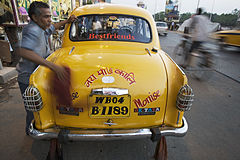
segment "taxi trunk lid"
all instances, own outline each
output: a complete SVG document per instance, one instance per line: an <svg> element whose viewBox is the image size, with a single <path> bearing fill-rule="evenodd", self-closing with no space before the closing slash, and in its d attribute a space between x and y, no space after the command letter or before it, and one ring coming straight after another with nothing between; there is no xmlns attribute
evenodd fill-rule
<svg viewBox="0 0 240 160"><path fill-rule="evenodd" d="M60 126L83 128L101 128L105 129L118 128L140 128L161 125L163 122L166 104L167 92L167 85L166 70L159 54L153 54L149 55L144 48L135 48L131 47L116 51L116 50L107 48L87 50L83 47L79 48L75 48L69 55L59 57L57 61L61 61L71 69L71 73L72 87L71 91L73 102L73 106L62 106L56 102L54 113L56 124Z"/></svg>

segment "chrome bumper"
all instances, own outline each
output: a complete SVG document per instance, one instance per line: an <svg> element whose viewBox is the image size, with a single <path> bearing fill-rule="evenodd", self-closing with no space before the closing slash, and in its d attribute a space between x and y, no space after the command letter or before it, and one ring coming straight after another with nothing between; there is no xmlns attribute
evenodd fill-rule
<svg viewBox="0 0 240 160"><path fill-rule="evenodd" d="M88 141L105 140L128 139L149 138L156 139L156 137L167 136L176 136L180 137L184 136L187 132L188 128L188 125L186 120L183 116L183 124L181 128L165 127L156 128L152 129L142 129L120 130L65 130L55 129L39 130L35 129L33 124L34 120L31 124L29 129L30 133L29 135L35 139L42 140L47 140L61 138L68 141Z"/></svg>

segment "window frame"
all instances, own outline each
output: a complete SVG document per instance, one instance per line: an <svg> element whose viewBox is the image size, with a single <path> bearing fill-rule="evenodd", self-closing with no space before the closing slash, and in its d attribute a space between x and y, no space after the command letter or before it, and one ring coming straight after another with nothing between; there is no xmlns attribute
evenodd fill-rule
<svg viewBox="0 0 240 160"><path fill-rule="evenodd" d="M152 28L152 27L147 19L143 17L133 15L121 14L115 14L108 13L104 14L89 14L81 15L77 16L77 18L87 16L109 16L107 15L112 16L123 16L130 17L139 18L145 21L148 25L150 30L149 29L150 37L148 42L144 42L131 40L114 40L110 39L104 40L88 40L90 39L82 40L75 40L71 38L71 31L73 23L71 23L69 31L69 37L68 37L70 41L75 42L82 42L86 41L99 42L104 41L121 42L127 42L144 43L151 43L153 39Z"/></svg>

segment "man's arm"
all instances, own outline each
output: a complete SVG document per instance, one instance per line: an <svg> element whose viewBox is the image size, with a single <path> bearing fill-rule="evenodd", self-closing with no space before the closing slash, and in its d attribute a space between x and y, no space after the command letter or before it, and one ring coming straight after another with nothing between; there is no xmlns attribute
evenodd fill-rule
<svg viewBox="0 0 240 160"><path fill-rule="evenodd" d="M67 80L67 73L64 68L64 67L57 65L41 57L33 51L23 48L18 48L17 53L22 57L37 64L47 67L56 73L59 79L63 81Z"/></svg>
<svg viewBox="0 0 240 160"><path fill-rule="evenodd" d="M63 21L53 24L55 28L55 29L59 29L59 28L67 23L70 23L74 21L77 17L75 15L71 15L69 18Z"/></svg>

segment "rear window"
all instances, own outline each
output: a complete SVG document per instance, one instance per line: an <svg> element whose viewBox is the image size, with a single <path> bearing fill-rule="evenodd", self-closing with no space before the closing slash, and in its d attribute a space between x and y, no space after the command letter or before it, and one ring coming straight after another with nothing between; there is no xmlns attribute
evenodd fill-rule
<svg viewBox="0 0 240 160"><path fill-rule="evenodd" d="M146 43L150 42L152 38L150 26L148 22L145 19L138 17L126 15L112 15L106 14L108 15L91 15L79 16L75 22L71 24L70 33L70 40L75 41L122 41L141 42Z"/></svg>
<svg viewBox="0 0 240 160"><path fill-rule="evenodd" d="M156 26L161 27L166 27L168 25L165 23L156 23Z"/></svg>

